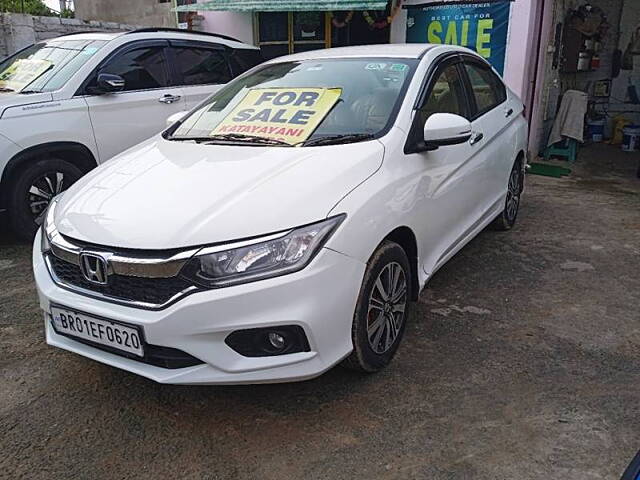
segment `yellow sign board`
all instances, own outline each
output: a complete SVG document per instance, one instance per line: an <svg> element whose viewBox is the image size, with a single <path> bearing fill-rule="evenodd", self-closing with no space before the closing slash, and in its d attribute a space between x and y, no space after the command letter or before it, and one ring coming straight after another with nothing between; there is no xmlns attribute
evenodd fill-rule
<svg viewBox="0 0 640 480"><path fill-rule="evenodd" d="M279 140L293 145L307 140L340 98L342 92L341 88L256 88L248 91L246 95L221 123L217 125L210 135L221 135L232 133L257 136Z"/></svg>
<svg viewBox="0 0 640 480"><path fill-rule="evenodd" d="M52 67L53 63L51 61L42 59L19 59L11 64L9 67L0 73L0 88L5 88L17 91L21 90Z"/></svg>

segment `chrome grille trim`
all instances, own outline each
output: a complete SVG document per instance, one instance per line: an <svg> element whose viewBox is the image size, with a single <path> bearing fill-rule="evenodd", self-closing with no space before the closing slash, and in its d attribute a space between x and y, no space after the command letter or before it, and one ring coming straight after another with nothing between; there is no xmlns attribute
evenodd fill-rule
<svg viewBox="0 0 640 480"><path fill-rule="evenodd" d="M70 241L63 236L55 229L49 236L49 242L52 253L59 258L75 265L80 266L79 256L82 251L100 253L108 257L109 273L146 278L168 278L175 277L186 263L200 248L189 248L174 254L165 256L155 256L151 257L142 253L138 255L124 255L113 251L106 247L91 247L85 248Z"/></svg>

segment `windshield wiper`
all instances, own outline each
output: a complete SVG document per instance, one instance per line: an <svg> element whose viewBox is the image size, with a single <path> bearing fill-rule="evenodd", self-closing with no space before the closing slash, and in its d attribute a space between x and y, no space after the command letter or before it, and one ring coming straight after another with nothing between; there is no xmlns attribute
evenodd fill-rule
<svg viewBox="0 0 640 480"><path fill-rule="evenodd" d="M22 90L18 93L23 94L28 94L41 93L41 91L37 90Z"/></svg>
<svg viewBox="0 0 640 480"><path fill-rule="evenodd" d="M354 133L352 134L345 134L326 136L313 139L307 141L302 143L303 146L309 146L328 145L346 143L351 143L366 140L373 139L374 135L370 133Z"/></svg>
<svg viewBox="0 0 640 480"><path fill-rule="evenodd" d="M0 92L13 92L16 90L6 87L0 87Z"/></svg>
<svg viewBox="0 0 640 480"><path fill-rule="evenodd" d="M271 145L279 145L290 146L292 145L284 141L272 138L234 133L229 133L225 134L221 134L213 135L209 137L212 140L219 140L238 141L243 142L264 144Z"/></svg>
<svg viewBox="0 0 640 480"><path fill-rule="evenodd" d="M233 133L229 133L225 134L220 134L203 137L170 137L169 140L182 141L193 141L197 143L215 143L218 141L223 141L245 143L249 143L265 145L274 145L291 146L289 143L276 139L258 136Z"/></svg>

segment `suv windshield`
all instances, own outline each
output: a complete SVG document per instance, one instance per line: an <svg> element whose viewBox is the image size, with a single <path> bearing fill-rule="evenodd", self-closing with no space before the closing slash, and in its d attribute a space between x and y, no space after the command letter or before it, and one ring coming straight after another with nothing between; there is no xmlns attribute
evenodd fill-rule
<svg viewBox="0 0 640 480"><path fill-rule="evenodd" d="M415 59L393 58L360 59L325 59L269 64L248 75L238 78L216 93L200 108L184 119L168 138L172 140L191 140L210 143L244 143L250 145L315 145L352 142L374 138L385 133L394 121L401 101L417 64Z"/></svg>
<svg viewBox="0 0 640 480"><path fill-rule="evenodd" d="M30 92L53 91L62 87L74 73L92 57L108 41L90 40L63 40L35 44L1 62L0 63L0 92L12 91L25 93Z"/></svg>

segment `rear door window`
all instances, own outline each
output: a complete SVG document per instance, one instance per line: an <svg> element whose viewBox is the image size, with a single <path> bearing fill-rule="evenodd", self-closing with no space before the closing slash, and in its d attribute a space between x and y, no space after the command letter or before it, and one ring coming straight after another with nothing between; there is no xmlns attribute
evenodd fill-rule
<svg viewBox="0 0 640 480"><path fill-rule="evenodd" d="M476 116L480 116L496 107L506 100L506 92L504 84L501 80L492 70L489 66L482 65L479 63L465 61L464 66L470 83L472 99L475 101L476 111Z"/></svg>
<svg viewBox="0 0 640 480"><path fill-rule="evenodd" d="M231 53L229 59L233 75L237 76L263 62L263 59L260 51L252 49L234 49Z"/></svg>
<svg viewBox="0 0 640 480"><path fill-rule="evenodd" d="M231 73L224 50L220 49L197 46L172 46L174 54L176 68L181 79L180 83L187 86L194 85L219 84L227 83L231 78Z"/></svg>

